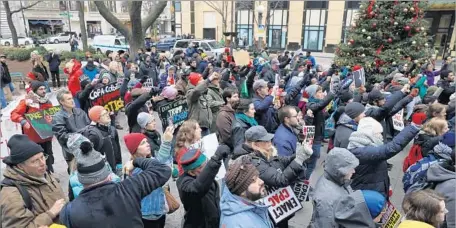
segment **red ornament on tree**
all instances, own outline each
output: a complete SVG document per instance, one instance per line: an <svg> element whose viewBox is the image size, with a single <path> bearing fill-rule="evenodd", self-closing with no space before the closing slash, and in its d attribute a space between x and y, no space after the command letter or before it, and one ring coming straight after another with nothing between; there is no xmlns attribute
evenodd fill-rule
<svg viewBox="0 0 456 228"><path fill-rule="evenodd" d="M420 28L418 26L415 30L416 32L420 32Z"/></svg>
<svg viewBox="0 0 456 228"><path fill-rule="evenodd" d="M388 38L387 42L388 40L388 43L392 43L393 41L393 39L392 38Z"/></svg>
<svg viewBox="0 0 456 228"><path fill-rule="evenodd" d="M350 39L349 42L350 44L354 44L354 40L352 39Z"/></svg>
<svg viewBox="0 0 456 228"><path fill-rule="evenodd" d="M407 25L407 26L404 27L405 32L406 31L410 31L411 27Z"/></svg>
<svg viewBox="0 0 456 228"><path fill-rule="evenodd" d="M368 14L372 17L374 17L375 16L375 12L372 11Z"/></svg>
<svg viewBox="0 0 456 228"><path fill-rule="evenodd" d="M372 26L372 28L376 28L377 24L375 23L373 23Z"/></svg>

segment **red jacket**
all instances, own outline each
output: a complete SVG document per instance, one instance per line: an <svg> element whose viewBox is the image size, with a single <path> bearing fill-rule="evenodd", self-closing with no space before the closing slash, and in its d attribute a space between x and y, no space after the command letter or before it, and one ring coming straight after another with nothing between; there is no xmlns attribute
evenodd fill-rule
<svg viewBox="0 0 456 228"><path fill-rule="evenodd" d="M73 97L76 97L76 95L81 89L80 80L80 76L83 75L83 70L82 72L81 66L82 66L80 62L74 59L72 60L74 63L72 70L70 74L66 68L65 67L64 72L69 75L68 82L68 88L71 93L72 93Z"/></svg>
<svg viewBox="0 0 456 228"><path fill-rule="evenodd" d="M25 102L25 98L19 102L19 103L15 109L11 112L11 121L19 123L23 120L25 120L25 118L24 114L27 113L32 113L43 109L47 109L53 107L52 103L49 100L48 103L42 104L40 104L40 108L38 109L34 107L27 106ZM40 143L46 142L52 140L52 137L45 139L41 139L34 129L30 125L30 128L21 128L23 129L23 133L27 135L33 142Z"/></svg>

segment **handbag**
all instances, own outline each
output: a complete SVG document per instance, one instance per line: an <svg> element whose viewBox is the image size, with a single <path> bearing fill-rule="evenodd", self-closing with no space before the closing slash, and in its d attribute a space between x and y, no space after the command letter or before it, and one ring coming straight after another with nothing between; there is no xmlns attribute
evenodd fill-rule
<svg viewBox="0 0 456 228"><path fill-rule="evenodd" d="M170 192L168 187L164 187L163 189L165 194L165 198L169 209L168 214L171 214L178 210L180 206L180 204L176 199Z"/></svg>

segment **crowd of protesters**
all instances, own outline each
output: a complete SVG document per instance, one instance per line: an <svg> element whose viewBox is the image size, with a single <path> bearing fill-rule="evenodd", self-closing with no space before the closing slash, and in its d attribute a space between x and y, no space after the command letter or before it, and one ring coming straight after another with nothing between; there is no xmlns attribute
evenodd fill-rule
<svg viewBox="0 0 456 228"><path fill-rule="evenodd" d="M67 87L59 79L60 56L52 51L47 58L50 74L39 53L32 53L32 68L26 79L26 96L11 113L11 119L22 127L23 135L15 135L7 141L11 154L2 161L6 164L0 199L2 227L46 227L54 223L72 227L165 227L166 216L179 208L179 203L170 192L169 182L176 180L177 190L184 211L182 227L286 227L293 214L277 223L268 214L268 206L257 201L267 195L267 190L281 188L316 178L317 182L311 188L308 200L312 201L313 211L309 227L378 227L392 193L389 172L391 165L387 162L414 142L404 161L404 220L398 227L455 227L455 86L450 57L439 71L430 63L422 65L406 56L401 58L402 62L382 82L374 84L359 83L354 73L363 67L358 65L350 68L333 65L325 70L310 53L296 55L287 52L277 55L264 50L254 56L248 65L239 65L228 48L218 56L209 56L194 43L188 49L170 54L158 53L155 46L135 53L107 52L105 59L93 59L90 53L86 53L85 66L75 59L65 63L64 71L68 76ZM88 99L91 91L119 81L120 92L129 126L119 126L115 114L102 106L92 106ZM61 107L52 120L52 136L42 139L24 115L53 107L47 96L52 87ZM162 120L164 134L159 133L154 113L176 100L184 100L188 106L188 118L180 127ZM70 177L69 183L61 183L55 178L53 146L61 146ZM201 138L215 132L219 144L213 156L207 155ZM0 55L2 82L11 83L4 56ZM321 176L315 176L314 170L323 163L318 162L322 152L327 154ZM130 162L122 163L122 140L131 155ZM219 169L226 169L226 174L220 182L216 178ZM396 127L397 113L402 113L398 120L405 125L399 131ZM118 131L124 129L130 132L121 139ZM69 185L69 191L66 195L59 185ZM314 127L313 134L302 130L306 127ZM52 145L54 135L59 145Z"/></svg>

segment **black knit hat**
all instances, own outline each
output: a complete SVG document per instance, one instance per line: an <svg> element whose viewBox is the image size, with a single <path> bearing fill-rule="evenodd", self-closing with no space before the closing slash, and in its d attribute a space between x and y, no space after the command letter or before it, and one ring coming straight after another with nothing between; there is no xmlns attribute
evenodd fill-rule
<svg viewBox="0 0 456 228"><path fill-rule="evenodd" d="M384 95L383 94L383 93L376 89L374 89L368 94L368 98L369 102L379 101L385 99Z"/></svg>
<svg viewBox="0 0 456 228"><path fill-rule="evenodd" d="M8 142L7 145L10 151L10 156L6 157L3 161L6 165L13 166L19 164L23 162L37 154L44 151L42 147L36 143L30 140L28 136L26 135L22 135L16 134L11 137Z"/></svg>
<svg viewBox="0 0 456 228"><path fill-rule="evenodd" d="M31 87L33 92L36 93L36 92L39 88L40 87L46 87L46 86L43 82L34 80L34 81L31 82Z"/></svg>
<svg viewBox="0 0 456 228"><path fill-rule="evenodd" d="M361 103L355 102L351 102L345 106L345 114L346 114L352 119L354 119L364 112L365 108Z"/></svg>
<svg viewBox="0 0 456 228"><path fill-rule="evenodd" d="M251 162L250 157L243 157L234 161L234 163L230 165L225 177L226 184L231 193L236 195L240 195L248 189L249 185L255 181L254 177L259 177L259 172L255 166Z"/></svg>
<svg viewBox="0 0 456 228"><path fill-rule="evenodd" d="M353 99L353 93L351 93L351 92L347 90L347 91L342 92L340 96L339 97L342 103L346 103L350 100Z"/></svg>

